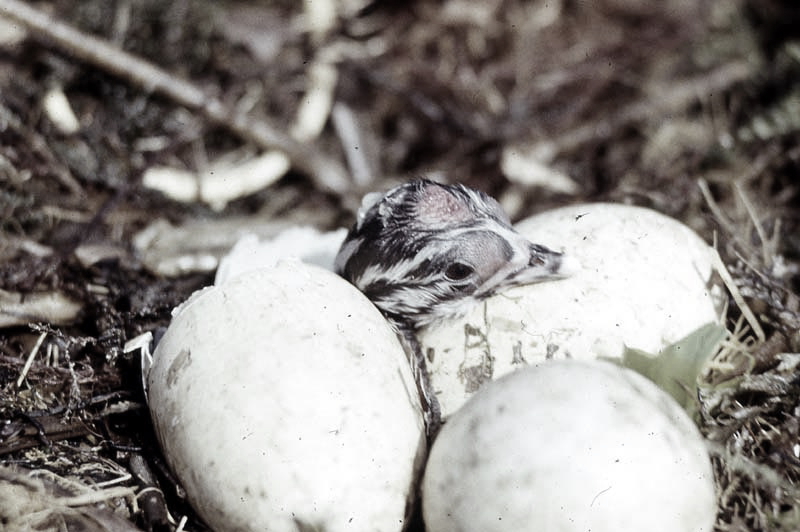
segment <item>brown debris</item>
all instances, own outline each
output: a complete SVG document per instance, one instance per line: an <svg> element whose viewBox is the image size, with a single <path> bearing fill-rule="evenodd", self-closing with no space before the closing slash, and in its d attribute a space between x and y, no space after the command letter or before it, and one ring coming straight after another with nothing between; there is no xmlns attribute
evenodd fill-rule
<svg viewBox="0 0 800 532"><path fill-rule="evenodd" d="M149 253L179 257L187 250L139 246L134 236L154 227L177 227L193 235L182 242L194 257L217 257L232 235L231 220L252 224L257 235L303 221L324 230L351 224L362 194L422 174L441 180L462 182L498 196L516 220L553 206L586 201L614 201L652 207L686 223L717 248L732 292L725 324L734 333L709 368L701 392L700 426L712 445L719 492L718 531L793 530L800 526L800 458L798 356L800 349L800 98L797 10L786 0L717 2L557 1L336 2L333 16L302 11L313 3L192 2L0 1L0 12L29 29L0 43L0 296L0 435L0 463L17 464L18 469L0 468L0 498L25 496L31 506L7 519L25 519L27 509L54 521L39 522L44 529L80 519L89 530L174 530L183 515L188 530L202 530L161 461L141 394L138 361L121 352L127 339L168 325L171 309L212 278L203 268L165 273L151 266ZM199 203L173 201L143 186L141 177L148 167L172 167L197 176L230 153L283 149L293 168L275 184L230 201L219 212ZM522 148L530 165L571 185L550 187L504 175L503 155ZM50 121L43 98L58 87L78 120L76 134ZM86 487L113 479L113 492ZM56 475L77 483L63 493Z"/></svg>

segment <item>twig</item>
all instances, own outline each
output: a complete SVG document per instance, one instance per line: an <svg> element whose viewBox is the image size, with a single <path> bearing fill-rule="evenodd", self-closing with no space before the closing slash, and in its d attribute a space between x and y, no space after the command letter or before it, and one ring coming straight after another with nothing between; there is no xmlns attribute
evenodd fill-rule
<svg viewBox="0 0 800 532"><path fill-rule="evenodd" d="M744 190L740 181L734 181L733 186L738 196L749 216L761 243L761 248L763 264L769 267L774 259L774 251L771 247L772 240L768 239L754 206Z"/></svg>
<svg viewBox="0 0 800 532"><path fill-rule="evenodd" d="M321 189L342 196L352 188L343 167L339 162L294 139L263 120L257 121L243 114L234 112L219 100L208 95L196 85L181 79L141 59L123 51L104 40L81 32L18 0L0 0L0 15L24 25L33 37L39 41L56 47L64 52L131 83L145 91L162 95L188 108L199 112L210 121L265 149L277 149L286 153L296 167L308 173Z"/></svg>
<svg viewBox="0 0 800 532"><path fill-rule="evenodd" d="M767 339L763 329L745 300L723 262L715 246L711 248L711 259L714 267L725 285L728 289L737 305L758 339L762 343Z"/></svg>
<svg viewBox="0 0 800 532"><path fill-rule="evenodd" d="M354 112L345 104L336 102L333 106L331 115L332 123L340 139L354 182L360 187L366 189L374 179L373 166L368 158L373 154L368 152L368 146L364 133L360 128Z"/></svg>
<svg viewBox="0 0 800 532"><path fill-rule="evenodd" d="M704 178L699 178L697 182L703 196L709 208L712 212L717 220L729 234L736 235L735 225L725 215L714 199L707 182Z"/></svg>
<svg viewBox="0 0 800 532"><path fill-rule="evenodd" d="M169 512L163 491L158 486L156 478L149 465L142 455L138 453L132 453L129 462L129 466L135 475L142 488L137 495L137 500L139 500L144 519L148 529L152 530L165 528L170 519Z"/></svg>
<svg viewBox="0 0 800 532"><path fill-rule="evenodd" d="M16 387L19 388L22 384L27 375L38 352L47 334L46 332L42 332L30 353L24 365L16 382Z"/></svg>
<svg viewBox="0 0 800 532"><path fill-rule="evenodd" d="M123 498L130 499L135 497L135 493L133 489L129 487L114 487L96 491L89 491L72 496L59 498L58 503L64 506L73 507L99 503L108 501L115 498Z"/></svg>

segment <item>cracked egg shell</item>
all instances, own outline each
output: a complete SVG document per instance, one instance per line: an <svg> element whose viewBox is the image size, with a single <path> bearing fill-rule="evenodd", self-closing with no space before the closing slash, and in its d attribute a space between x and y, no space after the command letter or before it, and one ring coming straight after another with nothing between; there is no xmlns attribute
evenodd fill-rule
<svg viewBox="0 0 800 532"><path fill-rule="evenodd" d="M531 241L565 253L581 265L568 278L509 289L478 304L465 316L428 327L419 332L419 339L428 358L428 370L445 416L453 412L484 383L522 367L555 358L620 359L626 346L654 354L705 324L719 321L719 298L717 289L709 285L713 267L710 248L698 235L682 223L649 209L623 205L601 203L570 206L541 213L517 224L516 229Z"/></svg>
<svg viewBox="0 0 800 532"><path fill-rule="evenodd" d="M650 381L632 371L601 361L557 360L515 372L486 385L444 424L431 450L422 485L423 515L427 529L439 532L639 532L711 532L716 514L715 488L709 456L700 433L679 405Z"/></svg>
<svg viewBox="0 0 800 532"><path fill-rule="evenodd" d="M412 488L426 449L423 422L414 380L397 337L374 306L359 291L333 273L295 261L285 261L272 268L250 272L196 293L180 307L156 350L148 378L149 406L163 453L197 511L215 531L270 531L324 530L331 532L350 530L401 531L405 526Z"/></svg>

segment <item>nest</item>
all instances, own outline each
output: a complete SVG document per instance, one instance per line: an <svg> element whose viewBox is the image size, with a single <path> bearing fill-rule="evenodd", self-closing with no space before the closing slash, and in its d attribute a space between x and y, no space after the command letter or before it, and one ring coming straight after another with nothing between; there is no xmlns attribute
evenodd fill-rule
<svg viewBox="0 0 800 532"><path fill-rule="evenodd" d="M122 351L126 340L168 325L172 308L210 280L218 258L246 227L267 236L300 221L324 230L351 224L362 194L422 175L479 188L498 198L514 220L565 202L614 201L650 207L685 222L718 249L720 274L730 293L726 322L730 336L705 372L699 391L698 422L712 449L720 503L716 531L795 530L800 526L800 299L800 179L800 47L797 9L782 0L658 4L617 0L593 2L498 0L486 2L359 2L260 3L55 1L36 5L0 0L0 94L0 206L3 212L0 244L0 522L10 529L97 530L204 530L160 458L142 393L139 361ZM235 192L215 185L212 177L230 168L236 178Z"/></svg>

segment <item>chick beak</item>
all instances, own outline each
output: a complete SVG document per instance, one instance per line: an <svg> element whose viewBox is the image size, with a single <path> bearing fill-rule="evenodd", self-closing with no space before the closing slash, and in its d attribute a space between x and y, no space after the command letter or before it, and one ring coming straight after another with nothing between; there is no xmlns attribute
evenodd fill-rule
<svg viewBox="0 0 800 532"><path fill-rule="evenodd" d="M541 245L530 243L528 247L529 255L528 264L513 275L510 280L512 285L520 285L569 277L580 269L580 265L574 257L557 252Z"/></svg>
<svg viewBox="0 0 800 532"><path fill-rule="evenodd" d="M528 267L546 276L553 275L558 275L561 270L565 260L565 254L553 251L546 247L541 245L530 243L528 247L529 254Z"/></svg>

